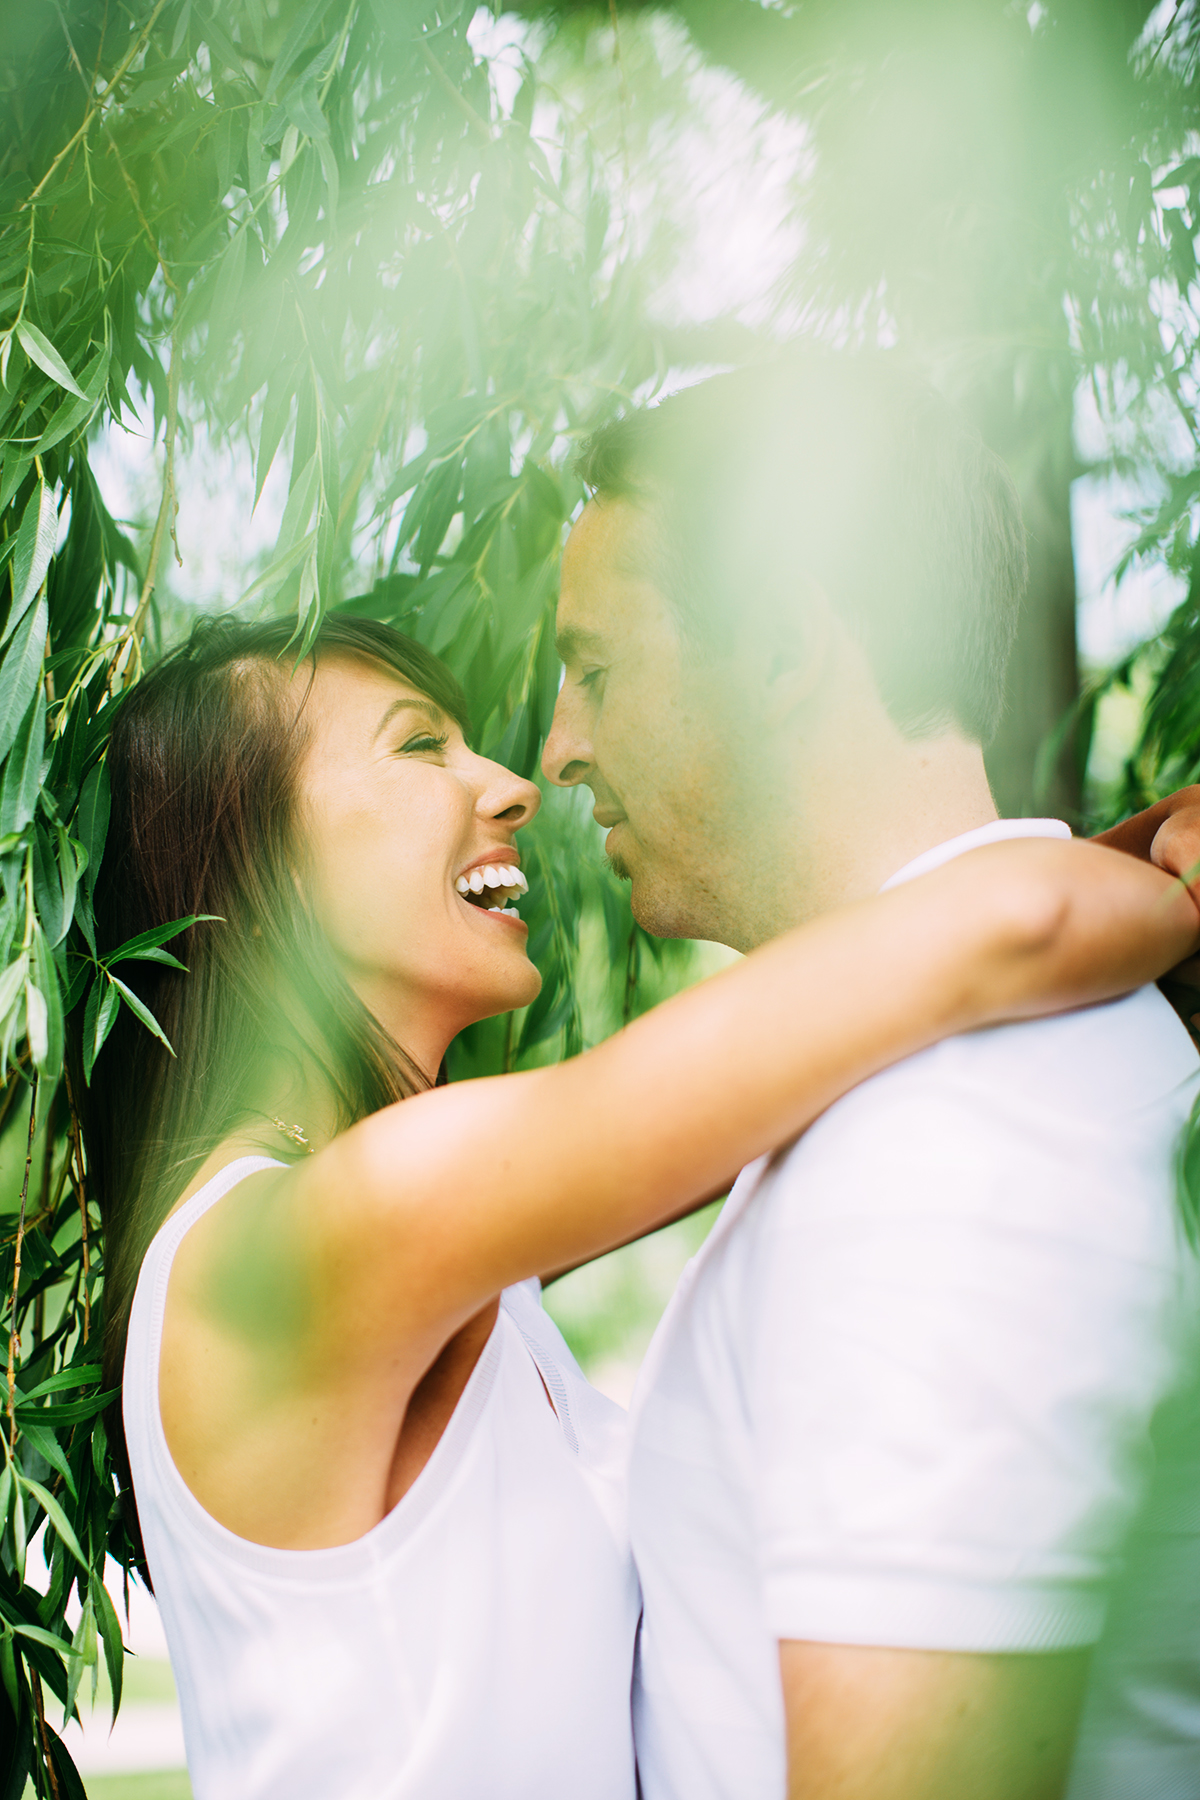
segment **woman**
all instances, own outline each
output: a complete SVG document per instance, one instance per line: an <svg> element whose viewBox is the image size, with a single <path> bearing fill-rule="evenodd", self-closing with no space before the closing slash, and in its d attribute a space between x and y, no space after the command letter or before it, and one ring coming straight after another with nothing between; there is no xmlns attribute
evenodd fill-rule
<svg viewBox="0 0 1200 1800"><path fill-rule="evenodd" d="M432 1091L447 1044L468 1022L529 1003L539 985L512 902L525 890L514 840L539 803L536 788L466 748L462 694L445 669L415 644L376 624L327 621L311 655L293 667L283 626L207 626L121 703L110 748L114 810L99 899L106 943L191 912L213 915L180 939L187 975L166 962L141 964L141 991L174 1045L174 1058L126 1016L96 1062L85 1129L107 1233L107 1363L124 1366L124 1416L134 1495L178 1681L196 1800L426 1796L434 1800L633 1800L628 1687L638 1600L621 1519L621 1414L588 1388L526 1281L626 1242L719 1188L744 1161L797 1133L853 1083L942 1035L1116 993L1158 974L1193 948L1197 917L1184 890L1133 858L1043 841L993 846L888 895L790 934L569 1064Z"/></svg>

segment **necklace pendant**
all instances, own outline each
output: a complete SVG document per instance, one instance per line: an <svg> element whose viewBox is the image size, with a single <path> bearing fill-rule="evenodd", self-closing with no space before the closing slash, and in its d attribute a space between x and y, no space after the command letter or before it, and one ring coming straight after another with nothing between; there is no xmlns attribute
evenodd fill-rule
<svg viewBox="0 0 1200 1800"><path fill-rule="evenodd" d="M300 1148L307 1154L315 1154L314 1148L310 1143L306 1134L300 1126L288 1123L276 1116L270 1115L270 1121L283 1136Z"/></svg>

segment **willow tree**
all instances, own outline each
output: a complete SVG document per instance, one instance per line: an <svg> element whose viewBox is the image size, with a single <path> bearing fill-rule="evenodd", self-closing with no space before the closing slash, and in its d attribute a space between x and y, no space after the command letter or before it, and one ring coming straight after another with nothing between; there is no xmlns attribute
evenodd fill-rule
<svg viewBox="0 0 1200 1800"><path fill-rule="evenodd" d="M349 604L395 623L450 659L469 692L478 747L527 774L534 772L558 683L551 622L562 529L580 494L564 458L572 438L655 378L660 352L642 323L640 276L614 227L609 169L525 61L502 108L494 69L467 41L472 8L444 0L29 0L0 11L0 1120L19 1172L0 1235L8 1362L0 1405L0 1800L16 1800L31 1775L39 1795L83 1796L82 1785L46 1712L47 1688L69 1716L104 1655L119 1705L122 1651L119 1615L103 1583L106 1554L129 1570L132 1550L106 1443L95 1343L103 1295L103 1253L63 1062L64 1019L75 1012L83 1034L82 1081L122 1006L159 1031L126 978L134 960L169 955L180 920L123 946L97 941L90 900L108 821L104 750L113 710L155 646L162 570L174 551L177 447L189 429L250 433L258 493L276 464L287 478L277 543L242 606L291 613L300 654L325 607ZM620 893L594 869L576 808L548 804L529 842L531 951L546 979L528 1012L475 1029L458 1048L460 1067L495 1069L577 1048L583 1035L574 972L581 912L602 919L621 1013L634 1006L642 941ZM109 513L88 458L98 432L147 426L159 447L161 490L143 554ZM48 1581L26 1582L27 1543L40 1529ZM368 593L347 594L364 566L375 577Z"/></svg>
<svg viewBox="0 0 1200 1800"><path fill-rule="evenodd" d="M1023 496L1031 543L1031 583L1009 683L1008 716L988 762L1002 810L1019 814L1047 806L1078 816L1097 687L1080 696L1069 485L1084 469L1072 430L1075 397L1082 383L1091 389L1110 431L1110 452L1099 466L1137 475L1166 504L1150 511L1135 554L1165 561L1189 577L1196 538L1194 238L1200 224L1198 9L1193 0L672 0L660 8L685 26L701 64L724 70L774 112L803 123L808 151L796 187L803 242L779 294L782 314L817 331L891 342L922 363L1007 461ZM650 10L640 0L517 0L550 33L587 23L599 34ZM1152 735L1167 716L1183 731L1177 676L1193 692L1189 661L1197 657L1196 601L1167 634L1172 647L1169 686L1151 707ZM1158 785L1163 759L1146 740L1131 771L1127 795L1138 799ZM1171 771L1194 769L1197 741L1189 714ZM1149 650L1149 666L1163 666L1164 646Z"/></svg>

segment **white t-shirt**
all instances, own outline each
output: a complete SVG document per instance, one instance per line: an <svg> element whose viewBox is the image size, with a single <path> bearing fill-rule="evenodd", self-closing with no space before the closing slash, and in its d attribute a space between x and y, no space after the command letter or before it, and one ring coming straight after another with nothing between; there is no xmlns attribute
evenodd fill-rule
<svg viewBox="0 0 1200 1800"><path fill-rule="evenodd" d="M1185 1030L1153 987L1110 1004L962 1036L925 1051L863 1084L828 1111L789 1152L745 1170L708 1242L686 1270L652 1345L634 1401L630 1526L645 1598L634 1721L644 1800L779 1800L786 1785L778 1639L980 1652L1049 1651L1096 1642L1131 1523L1147 1496L1154 1410L1200 1360L1189 1338L1198 1303L1194 1261L1178 1224L1173 1155L1197 1085L1197 1058ZM1170 1800L1200 1794L1198 1615L1200 1611L1200 1488L1179 1465L1179 1431L1159 1473L1174 1537L1149 1541L1142 1557L1172 1613L1178 1646L1129 1623L1099 1655L1071 1800ZM1070 835L1057 821L1008 821L956 839L901 871L897 881L1002 835ZM1190 1691L1167 1698L1163 1670L1189 1635ZM1157 1777L1177 1765L1187 1785L1165 1786Z"/></svg>
<svg viewBox="0 0 1200 1800"><path fill-rule="evenodd" d="M179 1691L189 1769L196 1800L578 1800L635 1800L630 1691L639 1598L625 1526L626 1415L589 1387L539 1300L536 1280L506 1291L491 1335L433 1454L411 1488L381 1522L352 1544L296 1552L260 1546L234 1535L204 1510L173 1465L158 1411L158 1369L164 1307L172 1261L185 1232L241 1179L273 1163L249 1156L228 1166L163 1225L144 1260L133 1304L125 1363L123 1406L133 1483L150 1567Z"/></svg>

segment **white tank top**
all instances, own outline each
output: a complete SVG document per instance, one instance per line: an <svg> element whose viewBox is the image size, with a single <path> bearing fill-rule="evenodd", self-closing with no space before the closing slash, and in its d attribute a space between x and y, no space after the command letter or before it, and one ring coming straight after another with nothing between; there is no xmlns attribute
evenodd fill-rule
<svg viewBox="0 0 1200 1800"><path fill-rule="evenodd" d="M344 1546L300 1552L260 1546L236 1536L205 1512L171 1460L161 1422L157 1382L165 1302L174 1254L188 1229L241 1179L279 1163L249 1156L229 1165L167 1221L148 1249L133 1302L124 1369L123 1410L133 1482L147 1556L178 1687L195 1800L591 1800L634 1800L635 1781L630 1714L631 1663L640 1602L625 1525L625 1414L589 1387L529 1282L503 1294L497 1322L430 1462L394 1509L360 1539Z"/></svg>

